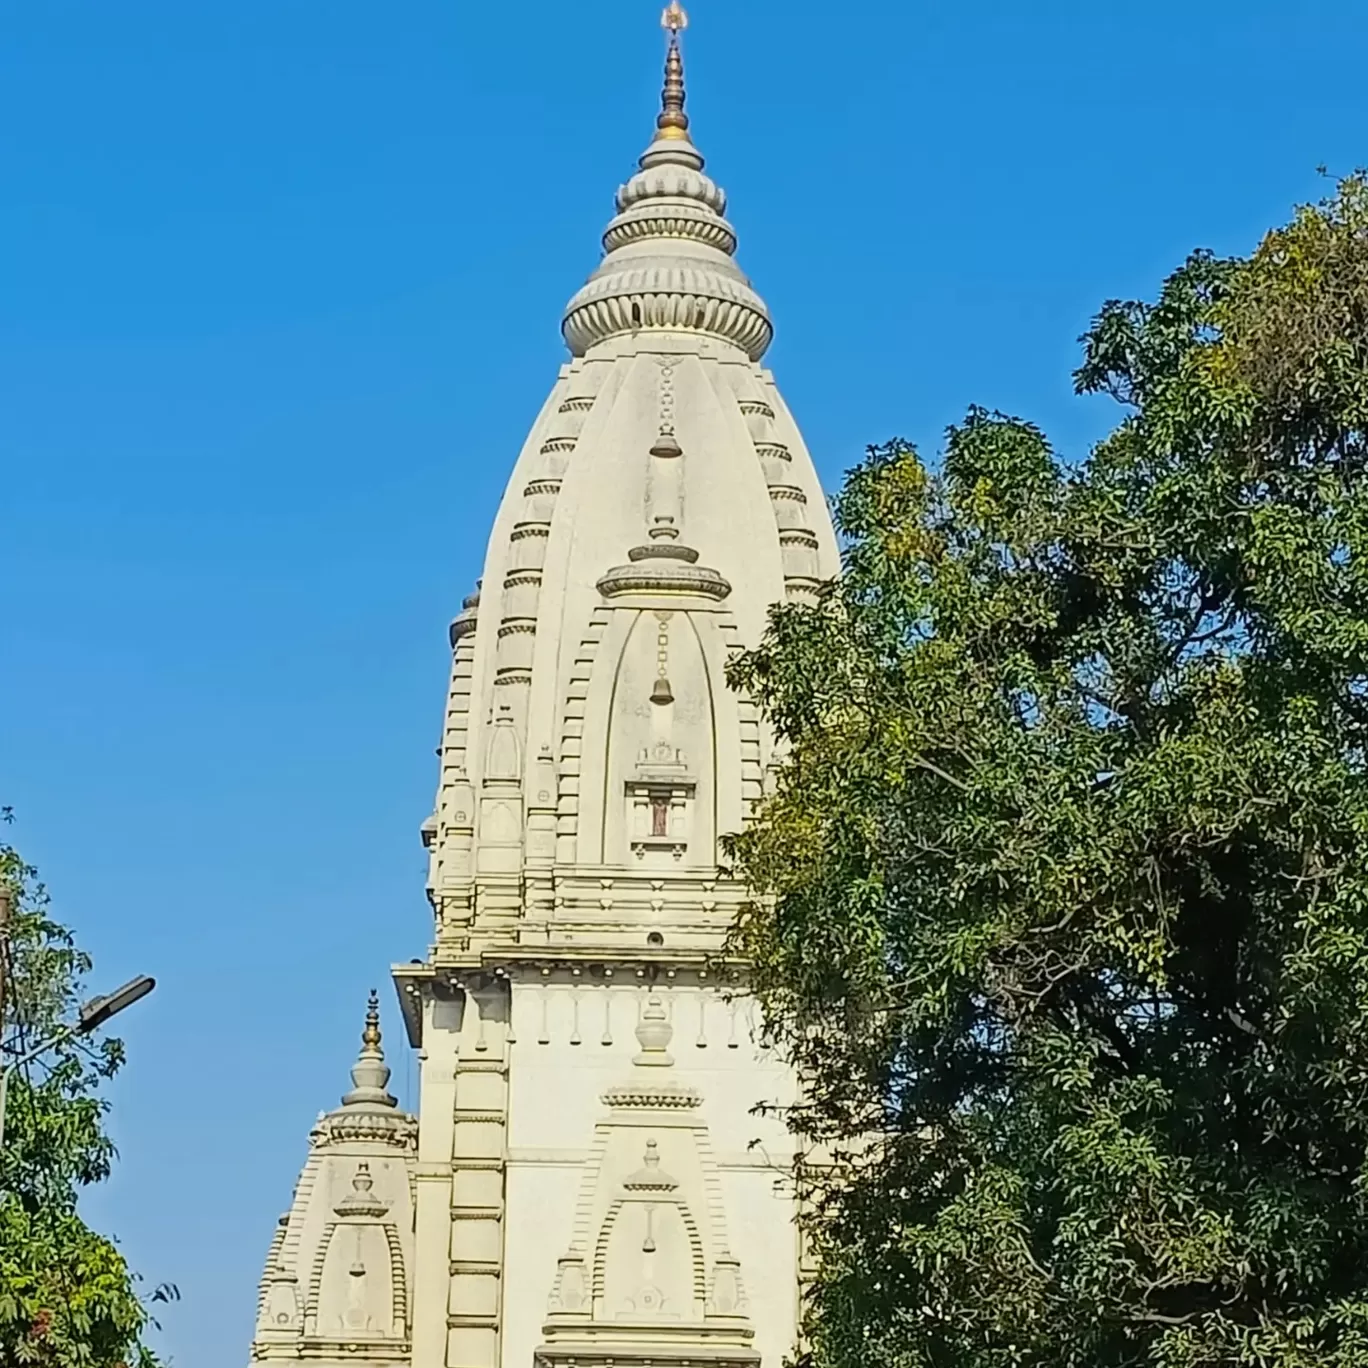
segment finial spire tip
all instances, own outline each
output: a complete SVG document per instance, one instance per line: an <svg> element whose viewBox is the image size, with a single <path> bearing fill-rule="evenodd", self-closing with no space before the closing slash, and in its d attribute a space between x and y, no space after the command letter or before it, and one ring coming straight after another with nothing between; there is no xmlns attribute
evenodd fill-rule
<svg viewBox="0 0 1368 1368"><path fill-rule="evenodd" d="M664 87L662 93L662 111L656 120L659 138L689 140L689 119L684 110L686 98L682 56L680 51L679 34L688 25L688 17L678 0L671 0L662 15L662 25L669 33L669 45L666 62Z"/></svg>
<svg viewBox="0 0 1368 1368"><path fill-rule="evenodd" d="M342 1098L344 1105L377 1105L389 1108L396 1106L396 1100L385 1091L392 1072L385 1062L380 1025L378 994L373 988L368 997L365 1023L361 1037L361 1047L356 1063L350 1071L354 1087Z"/></svg>
<svg viewBox="0 0 1368 1368"><path fill-rule="evenodd" d="M363 1045L369 1049L375 1049L379 1047L381 1039L379 1024L379 1000L377 991L373 988L369 994L364 1028L362 1037Z"/></svg>

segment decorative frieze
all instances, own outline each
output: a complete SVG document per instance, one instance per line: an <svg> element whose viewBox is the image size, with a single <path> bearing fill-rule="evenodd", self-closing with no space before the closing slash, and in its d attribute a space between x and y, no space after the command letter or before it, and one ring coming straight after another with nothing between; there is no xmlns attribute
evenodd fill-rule
<svg viewBox="0 0 1368 1368"><path fill-rule="evenodd" d="M678 1042L693 1052L735 1050L758 1045L737 983L713 982L704 970L681 977L679 971L665 971L654 982L634 971L602 965L544 965L511 973L513 1013L509 1028L510 1041L523 1041L526 1048L566 1046L591 1054L614 1050L643 1024L646 1003L654 996L662 1002Z"/></svg>

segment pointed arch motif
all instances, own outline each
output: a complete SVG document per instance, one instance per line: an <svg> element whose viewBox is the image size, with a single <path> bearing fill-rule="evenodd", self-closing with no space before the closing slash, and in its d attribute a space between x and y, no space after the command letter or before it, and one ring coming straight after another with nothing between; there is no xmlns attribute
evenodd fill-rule
<svg viewBox="0 0 1368 1368"><path fill-rule="evenodd" d="M304 1322L306 1334L317 1334L318 1310L325 1264L331 1244L340 1223L334 1221L326 1224L317 1248L311 1269L305 1303Z"/></svg>
<svg viewBox="0 0 1368 1368"><path fill-rule="evenodd" d="M393 1327L396 1334L407 1337L411 1322L411 1312L408 1283L402 1247L397 1229L392 1222L385 1222L384 1231L390 1255Z"/></svg>
<svg viewBox="0 0 1368 1368"><path fill-rule="evenodd" d="M576 651L567 683L561 719L557 789L557 837L558 851L563 863L574 863L577 859L583 754L588 693L598 651L611 617L611 611L603 605L594 610Z"/></svg>
<svg viewBox="0 0 1368 1368"><path fill-rule="evenodd" d="M678 1195L657 1195L649 1199L652 1205L672 1207L678 1212L689 1241L693 1297L700 1306L707 1300L707 1265L705 1248L700 1228L687 1201ZM629 1198L618 1196L610 1204L605 1214L594 1248L590 1285L592 1298L597 1308L606 1296L606 1269L609 1246L615 1225L629 1204L643 1205L647 1199Z"/></svg>

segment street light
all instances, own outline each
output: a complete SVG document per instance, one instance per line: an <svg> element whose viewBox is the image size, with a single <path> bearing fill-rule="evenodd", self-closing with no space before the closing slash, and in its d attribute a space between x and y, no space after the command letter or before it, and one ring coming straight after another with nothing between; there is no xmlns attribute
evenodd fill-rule
<svg viewBox="0 0 1368 1368"><path fill-rule="evenodd" d="M76 1035L90 1034L126 1008L149 994L155 987L155 980L149 976L143 975L135 978L108 995L92 999L80 1009Z"/></svg>
<svg viewBox="0 0 1368 1368"><path fill-rule="evenodd" d="M12 1071L33 1061L48 1051L69 1040L89 1035L126 1008L149 994L155 987L155 979L142 974L107 995L95 997L83 1005L74 1024L62 1029L7 1065L0 1063L0 1153L3 1153L8 1079Z"/></svg>

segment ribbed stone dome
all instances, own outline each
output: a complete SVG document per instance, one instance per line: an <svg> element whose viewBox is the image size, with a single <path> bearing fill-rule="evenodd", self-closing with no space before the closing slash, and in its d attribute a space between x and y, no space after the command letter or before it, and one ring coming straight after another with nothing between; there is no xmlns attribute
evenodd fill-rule
<svg viewBox="0 0 1368 1368"><path fill-rule="evenodd" d="M768 349L774 331L765 305L732 258L736 248L736 234L725 218L726 195L703 171L704 160L689 137L684 105L683 69L677 42L670 47L657 137L640 159L638 172L616 193L617 214L603 236L605 258L586 284L567 305L562 325L564 339L575 357L610 338L654 329L705 333L739 348L754 361Z"/></svg>
<svg viewBox="0 0 1368 1368"><path fill-rule="evenodd" d="M740 348L754 361L768 349L773 330L764 303L733 264L724 258L725 266L685 259L682 252L621 261L614 253L569 304L562 333L573 354L580 357L595 344L615 336L654 328L710 333Z"/></svg>
<svg viewBox="0 0 1368 1368"><path fill-rule="evenodd" d="M658 139L641 159L641 168L617 193L616 204L620 213L645 200L672 198L696 201L719 216L726 214L726 192L702 172L703 160L690 143L681 147L678 140Z"/></svg>

